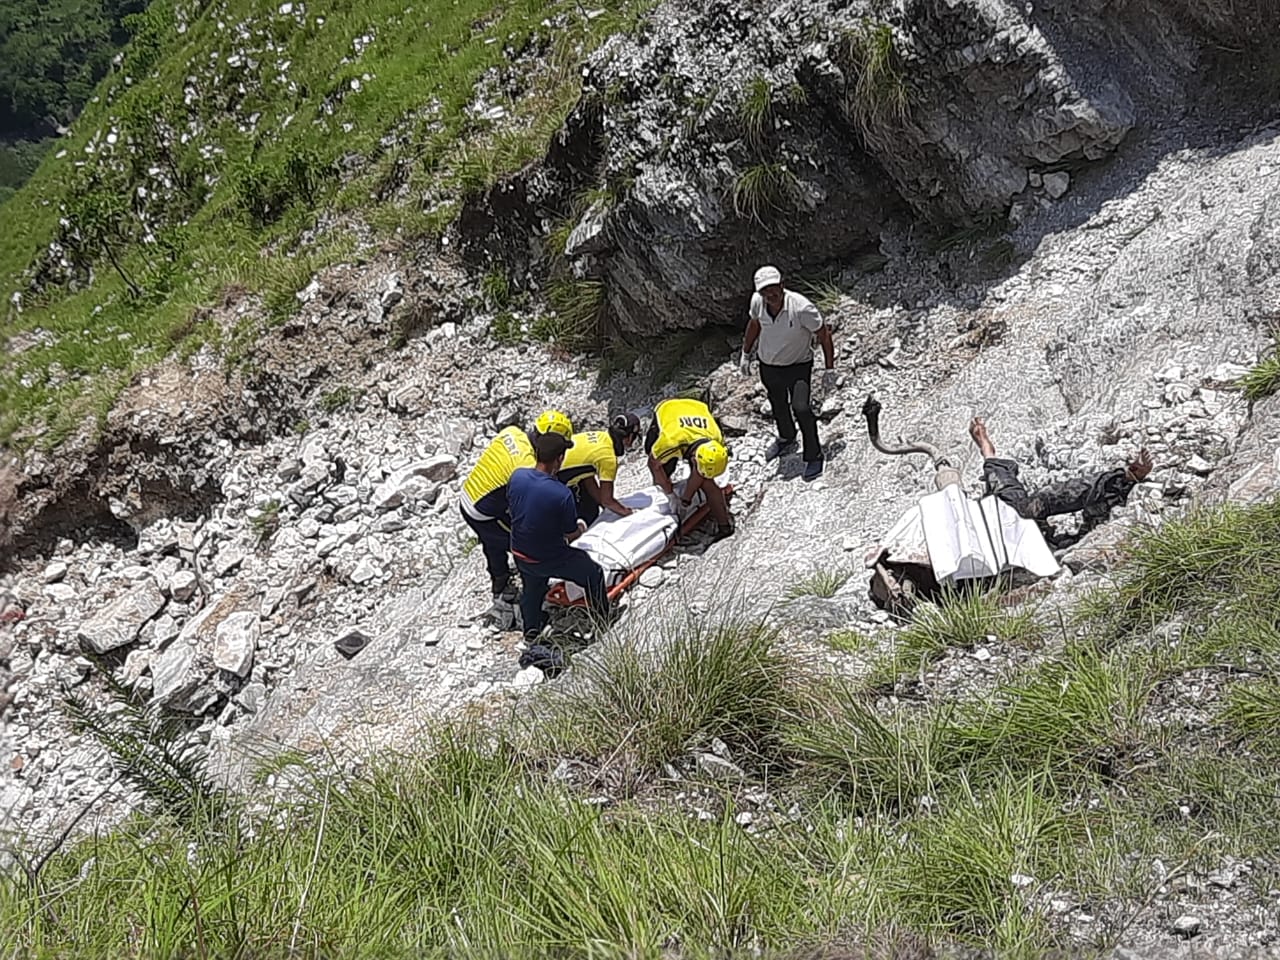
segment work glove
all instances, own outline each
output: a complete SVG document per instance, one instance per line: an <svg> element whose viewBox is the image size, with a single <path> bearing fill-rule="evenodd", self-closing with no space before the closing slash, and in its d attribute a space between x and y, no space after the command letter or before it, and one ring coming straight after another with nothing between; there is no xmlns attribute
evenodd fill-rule
<svg viewBox="0 0 1280 960"><path fill-rule="evenodd" d="M679 518L682 508L682 502L678 494L673 491L667 494L667 501L672 514Z"/></svg>
<svg viewBox="0 0 1280 960"><path fill-rule="evenodd" d="M821 383L824 397L828 397L834 394L837 387L838 374L834 368L822 370Z"/></svg>
<svg viewBox="0 0 1280 960"><path fill-rule="evenodd" d="M741 353L738 366L740 374L746 377L750 372L750 355L745 349Z"/></svg>

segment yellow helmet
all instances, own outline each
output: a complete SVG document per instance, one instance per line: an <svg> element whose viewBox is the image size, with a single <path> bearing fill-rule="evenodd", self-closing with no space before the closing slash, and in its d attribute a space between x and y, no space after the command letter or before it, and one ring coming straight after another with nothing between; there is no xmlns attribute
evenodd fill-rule
<svg viewBox="0 0 1280 960"><path fill-rule="evenodd" d="M729 455L726 447L719 442L712 439L697 445L694 451L694 460L700 474L704 477L711 479L718 477L726 471Z"/></svg>
<svg viewBox="0 0 1280 960"><path fill-rule="evenodd" d="M573 428L570 418L561 411L552 409L543 412L537 419L535 423L535 430L541 434L556 433L567 439L572 438Z"/></svg>

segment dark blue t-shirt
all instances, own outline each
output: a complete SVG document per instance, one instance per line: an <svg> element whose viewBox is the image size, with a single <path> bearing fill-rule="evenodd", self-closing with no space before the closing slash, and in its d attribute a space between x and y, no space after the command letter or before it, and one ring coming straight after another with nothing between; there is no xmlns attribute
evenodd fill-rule
<svg viewBox="0 0 1280 960"><path fill-rule="evenodd" d="M518 468L512 475L507 492L512 523L511 538L511 550L536 561L547 561L571 549L564 541L564 536L575 531L577 527L577 513L573 495L569 488L558 479L532 468Z"/></svg>

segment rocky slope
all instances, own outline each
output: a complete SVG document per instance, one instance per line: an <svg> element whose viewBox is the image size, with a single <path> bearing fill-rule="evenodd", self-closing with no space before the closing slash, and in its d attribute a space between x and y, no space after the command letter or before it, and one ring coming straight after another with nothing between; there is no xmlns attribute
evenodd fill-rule
<svg viewBox="0 0 1280 960"><path fill-rule="evenodd" d="M563 150L540 172L497 187L487 201L491 216L464 218L464 241L480 257L500 247L508 260L528 256L519 239L536 216L569 213L563 254L574 276L600 282L610 320L625 334L738 320L747 264L772 259L792 276L814 280L868 260L886 223L924 222L942 231L1014 224L1068 192L1072 177L1121 153L1131 173L1174 146L1219 144L1222 119L1254 119L1274 108L1273 90L1234 73L1224 80L1219 60L1223 43L1237 44L1237 71L1271 63L1269 50L1250 58L1252 30L1280 22L1280 12L1260 4L1229 18L1193 3L1177 13L1163 4L981 3L924 0L896 3L788 1L764 11L733 3L663 4L639 35L615 38L590 60L582 104L570 118Z"/></svg>
<svg viewBox="0 0 1280 960"><path fill-rule="evenodd" d="M566 252L592 276L605 276L611 310L628 331L705 324L733 316L756 261L770 259L803 276L872 244L884 269L847 273L835 308L841 387L822 401L830 464L821 482L802 484L797 463L763 464L770 431L761 389L730 366L734 339L712 329L681 372L703 374L732 433L739 534L717 545L691 544L636 590L613 642L638 642L649 616L679 608L701 617L754 606L778 620L809 657L831 656L815 639L832 628L880 626L858 565L863 552L931 482L923 463L885 460L866 444L857 408L868 391L881 396L888 428L928 439L953 452L972 485L980 464L964 433L970 416L986 416L1000 452L1020 460L1033 484L1120 461L1145 444L1158 465L1111 526L1081 546L1049 593L1064 596L1099 580L1108 541L1130 524L1156 520L1200 497L1260 498L1280 490L1280 408L1274 398L1251 409L1231 385L1255 360L1280 309L1280 128L1225 115L1205 123L1174 96L1196 68L1194 30L1159 18L1138 34L1144 4L1096 5L1099 19L1071 18L1060 4L1022 15L1008 5L942 2L889 19L914 83L955 108L927 119L917 106L892 147L865 141L814 77L837 83L836 28L804 4L746 20L727 7L663 7L640 39L615 41L592 67L593 87L632 77L596 122L613 127L600 160L606 183L630 144L634 179L617 205L584 214ZM299 317L262 343L258 362L224 378L210 353L167 365L133 386L94 453L73 466L32 458L14 489L23 532L0 587L0 828L47 841L114 779L104 752L71 730L57 700L69 688L107 704L105 673L189 722L192 739L228 779L242 785L264 758L329 751L352 763L379 747L412 745L424 723L462 711L500 710L542 674L517 670L516 637L482 627L485 574L456 509L458 481L492 432L554 402L584 426L653 402L676 385L652 383L645 366L604 379L588 361L537 345L502 345L457 264L385 253L326 273L302 290ZM814 162L787 161L814 198L810 213L746 230L723 193L746 157L732 107L684 137L678 100L652 110L657 75L696 78L695 98L751 71L767 73L772 90L799 83L808 91L774 116L774 147ZM533 228L521 218L584 176L557 152L512 189L524 202L475 220L501 241ZM1001 240L970 234L941 250L914 218L969 221L1011 207L1014 222ZM783 602L788 586L814 569L858 570L834 599ZM965 685L1017 655L996 647L989 662L943 665L927 682ZM1007 90L1026 90L988 150L972 146ZM115 786L84 824L120 818L137 799ZM828 33L816 60L799 56L796 23ZM1142 36L1144 84L1136 83L1112 45L1134 49ZM1061 162L1107 155L1113 163L1058 170ZM666 132L677 138L661 163L649 152ZM619 483L643 483L643 464L633 459ZM343 638L364 646L349 660L334 647ZM398 326L411 334L402 350L387 346ZM1241 938L1260 936L1265 925L1241 921ZM286 763L273 762L272 782L287 782Z"/></svg>

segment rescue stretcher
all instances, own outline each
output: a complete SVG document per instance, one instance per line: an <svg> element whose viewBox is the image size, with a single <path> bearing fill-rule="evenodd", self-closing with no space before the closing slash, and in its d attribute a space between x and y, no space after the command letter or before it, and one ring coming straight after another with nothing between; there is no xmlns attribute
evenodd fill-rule
<svg viewBox="0 0 1280 960"><path fill-rule="evenodd" d="M604 569L610 599L615 600L636 583L645 571L668 556L674 549L680 538L693 532L710 517L710 507L701 491L685 517L677 518L670 511L665 494L656 485L619 498L620 502L634 511L629 517L621 517L605 509L586 533L571 545L584 550ZM548 605L559 607L585 606L585 595L581 586L566 581L552 581L546 600ZM732 498L734 486L726 483L722 488L727 500ZM678 493L684 488L682 481L674 484Z"/></svg>

